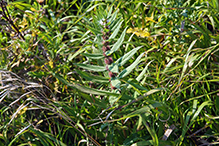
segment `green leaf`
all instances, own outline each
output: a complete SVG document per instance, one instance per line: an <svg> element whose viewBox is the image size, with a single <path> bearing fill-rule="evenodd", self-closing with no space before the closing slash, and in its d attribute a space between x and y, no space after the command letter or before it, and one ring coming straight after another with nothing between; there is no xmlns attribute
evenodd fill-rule
<svg viewBox="0 0 219 146"><path fill-rule="evenodd" d="M130 146L142 146L151 145L149 146L153 145L153 140L148 140L146 141L140 141L133 144ZM159 140L159 145L162 146L171 146L175 145L175 143L171 141L167 141Z"/></svg>
<svg viewBox="0 0 219 146"><path fill-rule="evenodd" d="M37 130L31 127L30 128L29 127L30 131L37 135L37 138L39 135L42 139L45 138L44 142L45 141L50 143L50 145L54 145L52 144L54 143L61 146L66 146L66 144L64 144L64 143L60 141L56 138L52 136L51 137L51 133L47 133L40 130ZM51 142L52 139L53 142Z"/></svg>
<svg viewBox="0 0 219 146"><path fill-rule="evenodd" d="M51 19L52 17L52 21L56 21L56 19L54 11L53 11L50 9L48 9L48 14L49 12Z"/></svg>
<svg viewBox="0 0 219 146"><path fill-rule="evenodd" d="M103 66L91 65L87 64L75 63L73 64L81 68L91 71L102 72L106 70L105 66Z"/></svg>
<svg viewBox="0 0 219 146"><path fill-rule="evenodd" d="M86 25L86 26L92 33L96 35L101 34L101 30L95 28L91 26Z"/></svg>
<svg viewBox="0 0 219 146"><path fill-rule="evenodd" d="M123 22L122 20L120 23L120 21L113 27L117 27L116 28L113 32L109 38L110 39L114 39L118 33Z"/></svg>
<svg viewBox="0 0 219 146"><path fill-rule="evenodd" d="M112 107L114 103L118 101L121 97L122 96L110 96L109 98L109 102Z"/></svg>
<svg viewBox="0 0 219 146"><path fill-rule="evenodd" d="M143 47L141 46L138 47L133 49L120 58L115 62L116 64L117 62L118 66L123 66L128 60L132 58L135 53L141 48Z"/></svg>
<svg viewBox="0 0 219 146"><path fill-rule="evenodd" d="M22 10L24 10L28 8L28 9L32 7L31 5L23 2L15 1L10 4L13 5L18 8Z"/></svg>
<svg viewBox="0 0 219 146"><path fill-rule="evenodd" d="M190 110L186 115L186 117L184 119L184 124L182 129L182 133L180 137L178 138L177 142L180 146L181 145L184 139L186 133L189 127L188 124L190 119L192 115L192 113Z"/></svg>
<svg viewBox="0 0 219 146"><path fill-rule="evenodd" d="M191 43L189 49L188 47L187 53L185 58L185 62L183 67L181 75L178 83L180 83L182 79L183 78L188 66L188 61L189 55L193 46L194 46L197 40L198 39L195 40Z"/></svg>
<svg viewBox="0 0 219 146"><path fill-rule="evenodd" d="M109 22L113 22L115 20L119 10L117 9L112 15L109 20ZM109 16L108 15L108 17L109 17Z"/></svg>
<svg viewBox="0 0 219 146"><path fill-rule="evenodd" d="M199 66L201 62L205 59L213 52L215 52L215 49L219 50L218 49L219 44L215 44L217 45L213 46L205 52L204 51L203 55L200 56L202 56L198 63L196 63L195 67L193 67L190 71L194 70L197 66Z"/></svg>
<svg viewBox="0 0 219 146"><path fill-rule="evenodd" d="M151 110L157 108L157 107L161 107L164 105L158 102L154 102L154 103L147 105L139 109L138 109L131 113L127 115L123 115L123 117L115 120L115 121L119 121L127 118L132 118L133 117L140 116L142 114L147 114L144 116L149 116L151 114Z"/></svg>
<svg viewBox="0 0 219 146"><path fill-rule="evenodd" d="M113 9L113 4L110 8L109 13L108 11L107 18L108 18L112 15Z"/></svg>
<svg viewBox="0 0 219 146"><path fill-rule="evenodd" d="M119 73L119 68L117 64L116 63L112 63L112 64L108 66L108 68L111 72L115 73Z"/></svg>
<svg viewBox="0 0 219 146"><path fill-rule="evenodd" d="M106 109L107 107L107 102L103 100L101 100L97 98L91 98L93 97L85 93L81 92L80 94L82 97L83 98L92 103L98 107L100 107Z"/></svg>
<svg viewBox="0 0 219 146"><path fill-rule="evenodd" d="M110 23L110 29L113 33L116 28L117 30L118 23L119 25L122 19L121 17L119 18L114 21Z"/></svg>
<svg viewBox="0 0 219 146"><path fill-rule="evenodd" d="M73 61L71 60L73 59L78 55L84 51L86 50L82 48L81 47L78 51L73 54L71 54L69 55L67 60L69 61Z"/></svg>
<svg viewBox="0 0 219 146"><path fill-rule="evenodd" d="M206 101L202 103L199 107L195 113L194 113L194 111L192 108L192 111L190 111L187 113L183 128L182 133L182 134L178 140L179 143L181 144L187 131L192 125L195 121L195 120L200 113L203 108L208 105L210 105L208 106L212 105L212 102L210 101ZM192 118L190 121L191 121L189 125L187 127L188 122L189 124L189 120L193 112L194 114ZM193 107L194 107L198 106L196 104L198 103L196 103L197 101L194 101L194 103Z"/></svg>
<svg viewBox="0 0 219 146"><path fill-rule="evenodd" d="M106 50L106 55L109 56L110 55L119 49L122 44L123 43L127 28L128 27L126 27L122 34L115 44L113 46L111 50L107 51Z"/></svg>
<svg viewBox="0 0 219 146"><path fill-rule="evenodd" d="M107 5L104 3L100 3L93 5L93 6L86 10L86 14L87 13L91 11L95 8L102 5Z"/></svg>
<svg viewBox="0 0 219 146"><path fill-rule="evenodd" d="M114 96L119 96L119 94L106 91L102 90L95 89L82 86L82 85L75 83L72 84L70 83L60 75L53 73L51 74L58 79L60 81L69 87L72 87L77 89L82 92L90 94L100 95L107 96L111 95Z"/></svg>
<svg viewBox="0 0 219 146"><path fill-rule="evenodd" d="M140 115L142 116L142 119L143 123L150 134L152 138L153 144L154 146L158 146L159 145L159 141L156 133L154 128L152 127L154 126L149 126L147 122L147 116L146 118L145 114Z"/></svg>
<svg viewBox="0 0 219 146"><path fill-rule="evenodd" d="M111 80L111 84L112 86L117 88L120 89L120 87L121 81L117 78L112 78Z"/></svg>
<svg viewBox="0 0 219 146"><path fill-rule="evenodd" d="M107 96L111 95L114 96L119 96L119 94L106 91L102 90L99 90L91 88L85 87L81 85L77 84L68 84L68 86L73 87L81 91L82 92L90 94L100 95Z"/></svg>
<svg viewBox="0 0 219 146"><path fill-rule="evenodd" d="M87 53L83 53L81 54L91 59L100 59L104 58L103 54L93 54Z"/></svg>
<svg viewBox="0 0 219 146"><path fill-rule="evenodd" d="M131 85L133 87L142 91L148 91L148 89L144 88L146 87L141 86L137 80L130 80L126 82Z"/></svg>
<svg viewBox="0 0 219 146"><path fill-rule="evenodd" d="M145 53L141 53L143 54L139 55L137 59L129 66L121 72L120 73L118 76L118 78L122 78L126 76L139 64L140 60Z"/></svg>
<svg viewBox="0 0 219 146"><path fill-rule="evenodd" d="M208 105L208 106L212 105L212 102L210 101L206 101L204 102L200 105L195 113L192 118L191 121L192 122L194 122L194 121L200 113L203 108ZM190 124L189 128L192 124L191 122Z"/></svg>
<svg viewBox="0 0 219 146"><path fill-rule="evenodd" d="M143 78L148 68L148 67L151 63L152 62L155 60L151 60L146 66L136 79L138 82Z"/></svg>
<svg viewBox="0 0 219 146"><path fill-rule="evenodd" d="M175 60L179 58L179 56L176 57L172 58L166 66L163 72L165 73L167 70L168 72L168 70L173 63L173 62L177 61Z"/></svg>
<svg viewBox="0 0 219 146"><path fill-rule="evenodd" d="M107 78L100 76L95 76L83 71L77 70L75 71L82 77L88 80L93 82L93 83L97 82L102 83L109 83L109 78Z"/></svg>

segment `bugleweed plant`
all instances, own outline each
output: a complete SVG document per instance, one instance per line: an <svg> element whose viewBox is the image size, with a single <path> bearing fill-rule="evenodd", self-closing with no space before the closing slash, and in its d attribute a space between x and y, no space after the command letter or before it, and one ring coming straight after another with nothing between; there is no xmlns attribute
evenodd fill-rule
<svg viewBox="0 0 219 146"><path fill-rule="evenodd" d="M48 0L40 4L35 1L25 0L12 2L0 1L0 19L1 27L0 42L0 108L1 112L0 125L0 145L131 145L135 146L144 145L217 145L219 132L218 125L219 102L218 93L218 31L219 27L218 14L218 1L214 0L210 1L202 0L193 1L185 0L139 1L135 0L127 1L122 0L96 1L88 1L78 0L61 2Z"/></svg>

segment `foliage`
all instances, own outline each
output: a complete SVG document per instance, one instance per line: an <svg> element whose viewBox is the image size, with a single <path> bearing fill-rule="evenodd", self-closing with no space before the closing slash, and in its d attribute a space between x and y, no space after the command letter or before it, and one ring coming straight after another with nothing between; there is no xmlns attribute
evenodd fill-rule
<svg viewBox="0 0 219 146"><path fill-rule="evenodd" d="M218 145L218 117L219 109L218 86L218 31L219 27L218 14L218 1L214 0L210 1L202 0L181 0L176 2L172 0L152 1L123 0L93 1L76 0L63 2L54 0L48 0L41 4L31 0L10 1L1 1L1 14L0 65L0 108L1 112L0 141L3 145L131 145Z"/></svg>

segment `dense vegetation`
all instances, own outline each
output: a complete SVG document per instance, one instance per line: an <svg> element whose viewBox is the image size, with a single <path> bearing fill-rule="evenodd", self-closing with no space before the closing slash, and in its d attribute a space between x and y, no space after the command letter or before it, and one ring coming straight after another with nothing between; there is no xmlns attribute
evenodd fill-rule
<svg viewBox="0 0 219 146"><path fill-rule="evenodd" d="M0 144L9 146L16 145L45 146L52 145L130 145L134 146L151 145L217 145L219 141L219 92L218 88L219 82L219 70L218 66L219 60L219 6L217 0L108 0L75 0L71 1L41 0L24 0L10 1L0 0L0 7L0 112Z"/></svg>

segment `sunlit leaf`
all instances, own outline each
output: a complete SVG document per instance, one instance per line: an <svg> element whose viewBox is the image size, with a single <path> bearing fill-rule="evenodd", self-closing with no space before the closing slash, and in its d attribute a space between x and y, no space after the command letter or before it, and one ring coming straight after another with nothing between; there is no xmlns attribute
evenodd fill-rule
<svg viewBox="0 0 219 146"><path fill-rule="evenodd" d="M133 33L138 36L143 38L151 36L150 35L150 34L147 29L148 28L139 28L135 27L137 28L129 28L127 31L127 33Z"/></svg>
<svg viewBox="0 0 219 146"><path fill-rule="evenodd" d="M117 41L113 46L111 49L112 50L106 51L105 55L106 54L108 57L110 55L119 49L123 42L125 37L126 31L127 28L125 28L120 37Z"/></svg>

